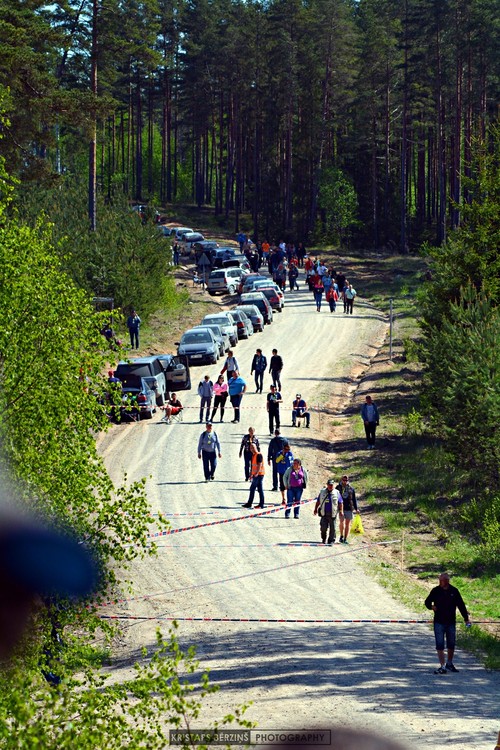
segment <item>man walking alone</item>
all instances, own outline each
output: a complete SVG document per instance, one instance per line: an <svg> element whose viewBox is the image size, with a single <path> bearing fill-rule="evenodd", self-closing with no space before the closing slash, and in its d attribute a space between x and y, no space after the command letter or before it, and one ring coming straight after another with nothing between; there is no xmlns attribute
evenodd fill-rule
<svg viewBox="0 0 500 750"><path fill-rule="evenodd" d="M320 532L323 545L327 542L330 546L335 542L335 523L337 516L342 510L342 498L338 490L334 488L334 479L327 479L326 487L321 490L318 496L314 510L314 515L319 515L320 519ZM327 541L327 533L328 534L328 543Z"/></svg>
<svg viewBox="0 0 500 750"><path fill-rule="evenodd" d="M198 443L198 458L203 460L203 465L205 482L213 480L217 464L217 456L221 459L221 448L217 433L213 431L211 422L207 422L205 431L200 436Z"/></svg>
<svg viewBox="0 0 500 750"><path fill-rule="evenodd" d="M257 349L252 361L251 374L255 373L256 393L262 393L263 389L263 382L264 374L267 368L267 358L263 354L261 348Z"/></svg>
<svg viewBox="0 0 500 750"><path fill-rule="evenodd" d="M460 671L453 665L456 635L456 609L458 608L465 622L466 626L470 627L469 615L459 590L450 584L450 576L446 573L442 573L439 577L439 585L433 588L425 601L425 606L434 612L434 629L436 648L440 664L433 674L443 674ZM445 637L447 650L447 660L445 660Z"/></svg>

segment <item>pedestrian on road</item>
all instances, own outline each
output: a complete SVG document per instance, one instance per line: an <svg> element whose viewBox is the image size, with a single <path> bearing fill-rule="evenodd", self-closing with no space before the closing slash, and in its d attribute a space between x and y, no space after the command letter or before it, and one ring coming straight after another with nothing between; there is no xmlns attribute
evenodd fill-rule
<svg viewBox="0 0 500 750"><path fill-rule="evenodd" d="M217 464L217 456L221 459L221 447L217 433L213 430L211 422L207 422L205 431L200 436L198 443L198 458L203 460L203 465L205 482L213 480Z"/></svg>
<svg viewBox="0 0 500 750"><path fill-rule="evenodd" d="M276 461L277 457L282 453L284 447L287 442L285 438L280 433L280 429L275 429L274 436L269 443L267 458L269 467L272 465L272 491L278 491L278 469Z"/></svg>
<svg viewBox="0 0 500 750"><path fill-rule="evenodd" d="M290 291L293 291L294 289L299 290L299 286L298 285L297 280L299 273L296 263L292 263L289 268L288 274Z"/></svg>
<svg viewBox="0 0 500 750"><path fill-rule="evenodd" d="M349 544L348 539L351 521L352 521L354 514L358 510L357 505L355 489L350 484L347 475L343 475L341 481L336 487L342 498L343 506L339 516L340 537L339 542Z"/></svg>
<svg viewBox="0 0 500 750"><path fill-rule="evenodd" d="M287 491L287 507L285 513L285 518L289 518L292 505L294 512L294 519L298 519L299 517L301 499L303 492L307 485L308 476L305 467L303 467L300 459L295 458L291 467L288 468L283 477L283 481Z"/></svg>
<svg viewBox="0 0 500 750"><path fill-rule="evenodd" d="M243 436L240 446L239 457L244 456L244 464L245 480L249 481L251 474L251 465L253 453L260 451L260 446L258 438L255 434L255 429L249 426L247 434Z"/></svg>
<svg viewBox="0 0 500 750"><path fill-rule="evenodd" d="M140 318L134 309L132 309L131 313L127 319L127 323L126 324L129 331L130 336L131 348L134 349L134 344L136 349L139 349L139 331L141 322Z"/></svg>
<svg viewBox="0 0 500 750"><path fill-rule="evenodd" d="M371 396L367 395L361 410L361 416L363 420L367 442L368 449L374 449L375 445L375 441L376 429L379 424L379 414L377 406L372 400Z"/></svg>
<svg viewBox="0 0 500 750"><path fill-rule="evenodd" d="M264 496L263 483L265 472L265 465L263 456L254 444L252 447L251 478L251 483L248 501L243 507L250 508L252 507L256 491L258 492L259 498L259 505L255 507L263 509L264 507Z"/></svg>
<svg viewBox="0 0 500 750"><path fill-rule="evenodd" d="M336 536L335 522L338 514L342 512L343 500L338 490L334 488L334 479L332 478L327 480L326 486L322 489L318 495L314 509L314 515L319 515L320 519L320 530L322 543L331 545L335 542Z"/></svg>
<svg viewBox="0 0 500 750"><path fill-rule="evenodd" d="M280 429L280 417L279 406L282 401L281 393L277 390L275 385L270 385L270 391L267 395L266 405L269 421L269 432L272 437L275 429Z"/></svg>
<svg viewBox="0 0 500 750"><path fill-rule="evenodd" d="M286 505L285 494L286 488L284 482L284 476L288 468L290 468L293 464L293 454L289 444L285 443L283 448L276 458L277 469L279 482L279 487L282 498L282 504Z"/></svg>
<svg viewBox="0 0 500 750"><path fill-rule="evenodd" d="M253 358L251 368L251 374L255 373L254 377L256 386L256 393L262 393L263 389L263 382L264 374L267 368L267 359L260 348L258 348Z"/></svg>
<svg viewBox="0 0 500 750"><path fill-rule="evenodd" d="M180 255L180 250L179 246L177 242L175 242L173 248L173 262L175 266L179 265Z"/></svg>
<svg viewBox="0 0 500 750"><path fill-rule="evenodd" d="M236 359L232 350L228 350L227 355L224 366L220 373L222 375L227 371L227 382L229 383L231 379L233 372L238 371L239 369L238 363Z"/></svg>
<svg viewBox="0 0 500 750"><path fill-rule="evenodd" d="M271 374L273 383L277 388L277 389L281 391L281 374L283 367L283 362L282 358L278 353L278 349L272 349L272 356L270 362L270 366L269 373Z"/></svg>
<svg viewBox="0 0 500 750"><path fill-rule="evenodd" d="M292 409L292 426L295 427L297 426L297 419L302 419L303 417L306 421L306 428L309 428L310 424L310 414L307 408L307 404L305 400L301 396L301 394L296 394L296 398L293 402Z"/></svg>
<svg viewBox="0 0 500 750"><path fill-rule="evenodd" d="M220 422L224 421L224 416L225 406L228 396L228 385L224 381L223 375L219 375L217 380L213 387L214 403L210 420L213 421L218 408L220 407Z"/></svg>
<svg viewBox="0 0 500 750"><path fill-rule="evenodd" d="M353 314L353 307L354 299L356 295L356 291L350 282L345 290L345 307L344 312L348 314Z"/></svg>
<svg viewBox="0 0 500 750"><path fill-rule="evenodd" d="M457 607L467 627L471 625L468 612L461 595L458 589L450 584L450 577L446 572L439 575L439 585L433 588L425 601L425 606L434 612L434 629L436 648L440 664L433 674L445 674L449 672L458 672L459 670L454 666L453 661L456 639L456 613ZM445 660L445 638L447 651L447 660Z"/></svg>
<svg viewBox="0 0 500 750"><path fill-rule="evenodd" d="M337 291L332 282L332 284L326 294L326 299L329 304L330 312L332 313L336 311L336 305L339 298Z"/></svg>
<svg viewBox="0 0 500 750"><path fill-rule="evenodd" d="M321 306L324 289L322 277L318 272L315 277L314 286L314 295L317 312L321 312Z"/></svg>
<svg viewBox="0 0 500 750"><path fill-rule="evenodd" d="M234 410L234 418L231 423L239 423L240 419L240 407L243 396L247 388L245 380L240 376L237 370L233 370L231 379L228 384L228 387L230 400Z"/></svg>
<svg viewBox="0 0 500 750"><path fill-rule="evenodd" d="M208 375L204 375L204 380L199 382L198 389L198 394L200 398L200 403L199 422L203 423L203 416L204 408L206 413L205 420L206 422L210 421L210 410L213 393L213 384Z"/></svg>

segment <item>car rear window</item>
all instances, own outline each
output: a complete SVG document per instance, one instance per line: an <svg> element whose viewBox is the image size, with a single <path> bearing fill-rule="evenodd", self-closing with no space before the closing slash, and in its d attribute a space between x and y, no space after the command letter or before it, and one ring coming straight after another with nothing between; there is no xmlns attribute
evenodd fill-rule
<svg viewBox="0 0 500 750"><path fill-rule="evenodd" d="M117 372L117 377L120 377L121 380L123 376L128 378L127 379L131 376L139 378L142 377L147 377L151 376L150 366L145 364L139 364L135 365L131 363L132 364L118 365Z"/></svg>
<svg viewBox="0 0 500 750"><path fill-rule="evenodd" d="M211 272L209 279L221 279L225 278L225 271L221 270Z"/></svg>
<svg viewBox="0 0 500 750"><path fill-rule="evenodd" d="M200 331L198 332L192 332L184 334L181 340L181 343L186 344L206 343L212 341L209 331Z"/></svg>
<svg viewBox="0 0 500 750"><path fill-rule="evenodd" d="M228 319L223 317L219 317L217 318L211 318L210 321L206 321L207 324L216 324L222 326L226 326L230 324Z"/></svg>

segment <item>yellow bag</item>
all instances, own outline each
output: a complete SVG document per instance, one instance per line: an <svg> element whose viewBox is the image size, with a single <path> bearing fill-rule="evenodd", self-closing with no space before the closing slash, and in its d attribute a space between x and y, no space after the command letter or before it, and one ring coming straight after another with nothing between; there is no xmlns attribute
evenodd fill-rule
<svg viewBox="0 0 500 750"><path fill-rule="evenodd" d="M352 522L351 525L351 533L356 534L360 534L358 535L364 534L364 530L360 515L357 513L354 517Z"/></svg>

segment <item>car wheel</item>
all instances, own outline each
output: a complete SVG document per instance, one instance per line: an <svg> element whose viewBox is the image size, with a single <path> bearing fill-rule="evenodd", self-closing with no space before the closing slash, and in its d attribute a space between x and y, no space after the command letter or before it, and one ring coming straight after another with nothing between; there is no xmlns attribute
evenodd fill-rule
<svg viewBox="0 0 500 750"><path fill-rule="evenodd" d="M209 295L211 296L215 296L215 292L211 291L209 291Z"/></svg>
<svg viewBox="0 0 500 750"><path fill-rule="evenodd" d="M145 411L140 413L140 419L144 418L147 419L152 419L152 412L150 409L149 411Z"/></svg>
<svg viewBox="0 0 500 750"><path fill-rule="evenodd" d="M229 287L228 285L228 293L229 295L233 295L235 293L235 289L234 286L230 285Z"/></svg>
<svg viewBox="0 0 500 750"><path fill-rule="evenodd" d="M216 355L215 354L212 358L212 360L211 364L217 364L219 357Z"/></svg>
<svg viewBox="0 0 500 750"><path fill-rule="evenodd" d="M156 398L156 402L157 406L163 406L165 402L165 399L163 394L159 394Z"/></svg>

